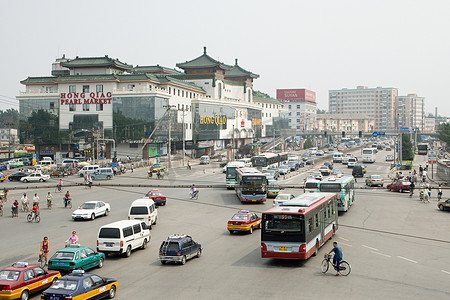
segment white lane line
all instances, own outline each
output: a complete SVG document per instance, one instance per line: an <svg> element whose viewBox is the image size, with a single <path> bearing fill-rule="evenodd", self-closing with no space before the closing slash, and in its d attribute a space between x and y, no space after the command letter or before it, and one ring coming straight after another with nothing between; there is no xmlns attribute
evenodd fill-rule
<svg viewBox="0 0 450 300"><path fill-rule="evenodd" d="M340 237L338 238L348 242L350 240Z"/></svg>
<svg viewBox="0 0 450 300"><path fill-rule="evenodd" d="M348 247L352 247L353 246L345 243L341 242L339 243Z"/></svg>
<svg viewBox="0 0 450 300"><path fill-rule="evenodd" d="M443 270L441 270L442 272L450 275L450 272Z"/></svg>
<svg viewBox="0 0 450 300"><path fill-rule="evenodd" d="M389 255L374 251L369 251L372 253L380 255L386 257L391 258L391 256Z"/></svg>
<svg viewBox="0 0 450 300"><path fill-rule="evenodd" d="M361 245L364 247L375 251L380 251L378 249L364 245Z"/></svg>
<svg viewBox="0 0 450 300"><path fill-rule="evenodd" d="M406 258L401 256L396 256L399 258L413 263L417 263L419 262Z"/></svg>

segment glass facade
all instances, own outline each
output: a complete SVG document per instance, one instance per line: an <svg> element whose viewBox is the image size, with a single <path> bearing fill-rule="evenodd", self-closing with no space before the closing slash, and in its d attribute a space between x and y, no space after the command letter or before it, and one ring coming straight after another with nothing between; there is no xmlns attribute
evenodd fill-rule
<svg viewBox="0 0 450 300"><path fill-rule="evenodd" d="M43 110L44 111L52 114L59 117L59 98L55 98L53 99L34 99L20 100L19 102L20 120L25 121L31 116L33 111Z"/></svg>
<svg viewBox="0 0 450 300"><path fill-rule="evenodd" d="M226 121L223 125L224 116L228 120L235 120L236 110L232 107L223 105L211 104L200 103L198 104L193 104L193 110L194 114L193 117L193 140L203 140L220 139L220 129L227 129Z"/></svg>

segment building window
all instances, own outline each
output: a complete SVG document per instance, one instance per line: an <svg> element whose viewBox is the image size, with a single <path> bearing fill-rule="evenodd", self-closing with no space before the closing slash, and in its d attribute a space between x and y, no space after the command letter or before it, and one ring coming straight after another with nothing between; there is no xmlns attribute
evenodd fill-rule
<svg viewBox="0 0 450 300"><path fill-rule="evenodd" d="M55 109L55 103L54 102L50 102L50 108L51 110Z"/></svg>
<svg viewBox="0 0 450 300"><path fill-rule="evenodd" d="M46 92L48 93L52 93L53 91L53 87L46 87Z"/></svg>
<svg viewBox="0 0 450 300"><path fill-rule="evenodd" d="M180 90L178 88L178 96L180 96Z"/></svg>
<svg viewBox="0 0 450 300"><path fill-rule="evenodd" d="M221 99L222 97L222 84L220 81L218 84L218 99Z"/></svg>
<svg viewBox="0 0 450 300"><path fill-rule="evenodd" d="M300 123L300 119L297 119L297 123Z"/></svg>
<svg viewBox="0 0 450 300"><path fill-rule="evenodd" d="M96 104L96 110L99 111L103 111L103 104Z"/></svg>
<svg viewBox="0 0 450 300"><path fill-rule="evenodd" d="M134 89L135 85L133 84L129 84L128 86L128 90L132 91Z"/></svg>
<svg viewBox="0 0 450 300"><path fill-rule="evenodd" d="M292 105L288 105L288 108L291 109L292 107Z"/></svg>
<svg viewBox="0 0 450 300"><path fill-rule="evenodd" d="M89 104L83 104L83 105L82 108L83 106L83 111L89 111Z"/></svg>
<svg viewBox="0 0 450 300"><path fill-rule="evenodd" d="M297 116L300 116L300 112L297 112Z"/></svg>
<svg viewBox="0 0 450 300"><path fill-rule="evenodd" d="M69 111L76 111L76 105L74 104L69 104Z"/></svg>
<svg viewBox="0 0 450 300"><path fill-rule="evenodd" d="M69 93L75 93L76 91L76 85L69 85Z"/></svg>
<svg viewBox="0 0 450 300"><path fill-rule="evenodd" d="M103 92L103 85L96 85L96 92Z"/></svg>
<svg viewBox="0 0 450 300"><path fill-rule="evenodd" d="M300 105L297 105L297 109L300 109Z"/></svg>
<svg viewBox="0 0 450 300"><path fill-rule="evenodd" d="M89 93L89 85L83 85L82 91L85 93Z"/></svg>
<svg viewBox="0 0 450 300"><path fill-rule="evenodd" d="M171 87L168 87L168 93L171 94Z"/></svg>

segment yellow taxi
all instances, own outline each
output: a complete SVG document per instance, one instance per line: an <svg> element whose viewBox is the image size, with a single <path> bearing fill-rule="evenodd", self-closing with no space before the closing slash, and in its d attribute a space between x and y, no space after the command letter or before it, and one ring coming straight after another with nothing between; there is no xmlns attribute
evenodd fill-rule
<svg viewBox="0 0 450 300"><path fill-rule="evenodd" d="M227 228L231 235L235 232L242 231L247 232L251 234L254 229L261 229L261 219L256 213L245 210L240 210L232 216L232 218L228 221Z"/></svg>
<svg viewBox="0 0 450 300"><path fill-rule="evenodd" d="M149 172L155 173L159 171L163 171L167 168L164 165L160 164L156 163L158 164L154 164L150 167Z"/></svg>
<svg viewBox="0 0 450 300"><path fill-rule="evenodd" d="M1 182L5 181L8 177L6 174L2 173L0 173L0 182Z"/></svg>
<svg viewBox="0 0 450 300"><path fill-rule="evenodd" d="M443 200L439 201L437 205L438 207L441 211L446 210L450 210L450 199L446 199L448 200Z"/></svg>
<svg viewBox="0 0 450 300"><path fill-rule="evenodd" d="M61 276L59 272L50 270L46 271L37 265L30 265L25 262L18 262L11 266L0 271L0 299L28 299L30 295L41 291L47 288Z"/></svg>

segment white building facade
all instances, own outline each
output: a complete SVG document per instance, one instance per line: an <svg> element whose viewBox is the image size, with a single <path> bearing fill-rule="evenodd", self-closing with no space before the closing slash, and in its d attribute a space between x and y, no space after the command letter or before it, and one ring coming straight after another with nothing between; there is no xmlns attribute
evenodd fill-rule
<svg viewBox="0 0 450 300"><path fill-rule="evenodd" d="M307 131L315 131L317 106L316 101L316 96L315 92L305 89L277 89L277 99L283 103L282 107L288 111L289 127L299 133Z"/></svg>

